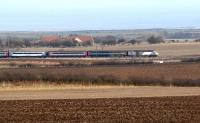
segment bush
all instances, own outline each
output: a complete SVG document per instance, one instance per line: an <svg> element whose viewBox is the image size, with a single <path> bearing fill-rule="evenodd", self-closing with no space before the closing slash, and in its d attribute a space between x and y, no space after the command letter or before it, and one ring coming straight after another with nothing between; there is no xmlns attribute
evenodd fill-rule
<svg viewBox="0 0 200 123"><path fill-rule="evenodd" d="M139 44L137 43L141 42L135 39L133 39L128 42L128 43L135 44Z"/></svg>
<svg viewBox="0 0 200 123"><path fill-rule="evenodd" d="M146 40L151 44L163 43L164 41L165 40L161 37L158 37L152 36Z"/></svg>
<svg viewBox="0 0 200 123"><path fill-rule="evenodd" d="M200 42L200 39L196 39L195 42Z"/></svg>
<svg viewBox="0 0 200 123"><path fill-rule="evenodd" d="M60 41L46 42L40 41L38 44L38 46L42 46L53 47L61 47L62 46L71 47L75 46L79 43L75 41L62 40Z"/></svg>
<svg viewBox="0 0 200 123"><path fill-rule="evenodd" d="M104 45L113 45L117 43L117 41L116 37L109 35L108 36L102 37L95 37L94 39L96 44L97 43Z"/></svg>

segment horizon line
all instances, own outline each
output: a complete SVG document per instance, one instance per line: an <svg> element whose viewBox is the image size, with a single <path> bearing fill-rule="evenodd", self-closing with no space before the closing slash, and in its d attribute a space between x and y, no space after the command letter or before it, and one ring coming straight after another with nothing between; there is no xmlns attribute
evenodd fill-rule
<svg viewBox="0 0 200 123"><path fill-rule="evenodd" d="M72 30L0 30L0 32L80 32L95 31L122 31L137 30L168 30L173 29L171 30L175 29L173 30L178 29L176 30L181 29L179 30L183 29L186 29L191 30L189 29L198 30L200 29L200 27L190 27L192 28L188 27L175 27L173 28L140 28L124 29L88 29Z"/></svg>

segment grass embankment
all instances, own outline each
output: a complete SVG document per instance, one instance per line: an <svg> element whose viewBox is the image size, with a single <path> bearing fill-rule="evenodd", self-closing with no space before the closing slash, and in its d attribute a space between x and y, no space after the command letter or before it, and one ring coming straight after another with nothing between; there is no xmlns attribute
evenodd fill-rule
<svg viewBox="0 0 200 123"><path fill-rule="evenodd" d="M132 66L110 67L82 67L60 68L31 68L27 69L23 68L17 69L0 69L0 81L1 85L9 83L10 85L17 86L29 84L32 85L36 84L57 85L67 85L67 84L71 85L98 86L102 85L106 86L111 85L115 85L117 86L122 85L151 86L191 86L200 86L200 75L199 77L200 69L200 63L195 63L189 64L185 63L183 64L179 64L157 65L136 65Z"/></svg>
<svg viewBox="0 0 200 123"><path fill-rule="evenodd" d="M15 58L17 59L12 58L4 59L0 59L0 68L32 68L57 67L81 67L93 66L112 65L125 65L144 64L153 64L155 59L156 60L159 58L135 58L125 57L123 58L49 58Z"/></svg>

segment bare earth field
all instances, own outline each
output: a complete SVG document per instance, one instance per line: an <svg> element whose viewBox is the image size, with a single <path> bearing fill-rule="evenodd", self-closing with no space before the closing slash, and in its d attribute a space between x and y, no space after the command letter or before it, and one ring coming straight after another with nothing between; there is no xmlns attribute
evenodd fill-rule
<svg viewBox="0 0 200 123"><path fill-rule="evenodd" d="M0 101L0 122L54 122L86 123L131 123L135 122L144 123L156 123L154 122L163 123L198 123L200 120L200 96L191 96L189 97L171 97L137 98L99 99L92 99L60 100L25 100L21 101L17 100L9 101Z"/></svg>
<svg viewBox="0 0 200 123"><path fill-rule="evenodd" d="M70 88L52 89L40 89L36 90L32 89L26 89L26 88L19 90L10 89L6 90L1 89L0 92L0 100L28 100L49 99L79 99L100 98L116 98L135 97L152 97L173 96L189 96L200 95L200 87L154 87L140 86L142 87L136 86L132 86L128 87L122 86L120 87L116 86L112 87L112 86L103 88L105 87L101 86L101 87L95 86L97 87L78 87Z"/></svg>
<svg viewBox="0 0 200 123"><path fill-rule="evenodd" d="M167 43L165 44L156 44L148 45L150 44L132 45L126 45L108 46L100 46L88 47L84 47L66 48L26 48L20 49L18 50L31 51L48 51L61 50L72 51L81 50L85 51L92 50L112 50L132 50L139 49L143 50L148 49L152 49L157 50L160 54L161 57L178 57L193 56L200 55L200 51L199 46L200 48L200 43Z"/></svg>

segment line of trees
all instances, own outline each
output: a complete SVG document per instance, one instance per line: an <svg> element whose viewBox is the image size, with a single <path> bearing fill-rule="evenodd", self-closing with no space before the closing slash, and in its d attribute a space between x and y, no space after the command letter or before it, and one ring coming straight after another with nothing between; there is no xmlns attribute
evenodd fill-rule
<svg viewBox="0 0 200 123"><path fill-rule="evenodd" d="M91 46L92 44L92 42L86 42L80 43L76 41L66 40L58 40L50 42L40 41L37 40L39 39L25 38L11 37L7 37L5 38L0 38L0 48L17 48L34 47L66 47L83 46Z"/></svg>
<svg viewBox="0 0 200 123"><path fill-rule="evenodd" d="M33 46L40 47L67 47L84 46L90 46L94 43L91 41L89 41L80 43L80 42L63 39L50 42L40 41L36 42L38 43L33 43L39 39L27 38L11 37L7 37L5 38L0 38L0 47L3 48L10 48L33 47ZM104 36L94 37L94 40L95 44L108 45L114 45L122 43L138 44L142 41L140 40L134 39L128 40L124 38L118 38L114 36L108 35L110 36ZM146 41L151 44L163 43L164 41L165 40L161 37L152 36L148 38L147 37Z"/></svg>
<svg viewBox="0 0 200 123"><path fill-rule="evenodd" d="M62 40L63 41L59 41L47 42L41 41L37 44L35 45L38 46L45 47L43 46L48 47L60 47L64 46L68 47L72 47L77 45L77 42L76 41L72 41Z"/></svg>
<svg viewBox="0 0 200 123"><path fill-rule="evenodd" d="M135 39L128 40L124 38L118 38L114 36L109 35L111 36L106 36L96 37L94 38L95 42L95 43L103 45L114 45L122 43L128 43L135 44L140 43L140 41Z"/></svg>
<svg viewBox="0 0 200 123"><path fill-rule="evenodd" d="M12 37L7 37L5 38L0 38L0 47L2 48L6 47L10 48L23 47L30 47L31 45L31 41L35 39L28 38L24 38Z"/></svg>
<svg viewBox="0 0 200 123"><path fill-rule="evenodd" d="M92 44L93 43L89 41L80 43L76 41L72 40L73 41L69 40L56 40L58 41L47 42L41 41L34 46L43 47L43 46L50 47L68 47L83 46L91 46Z"/></svg>

